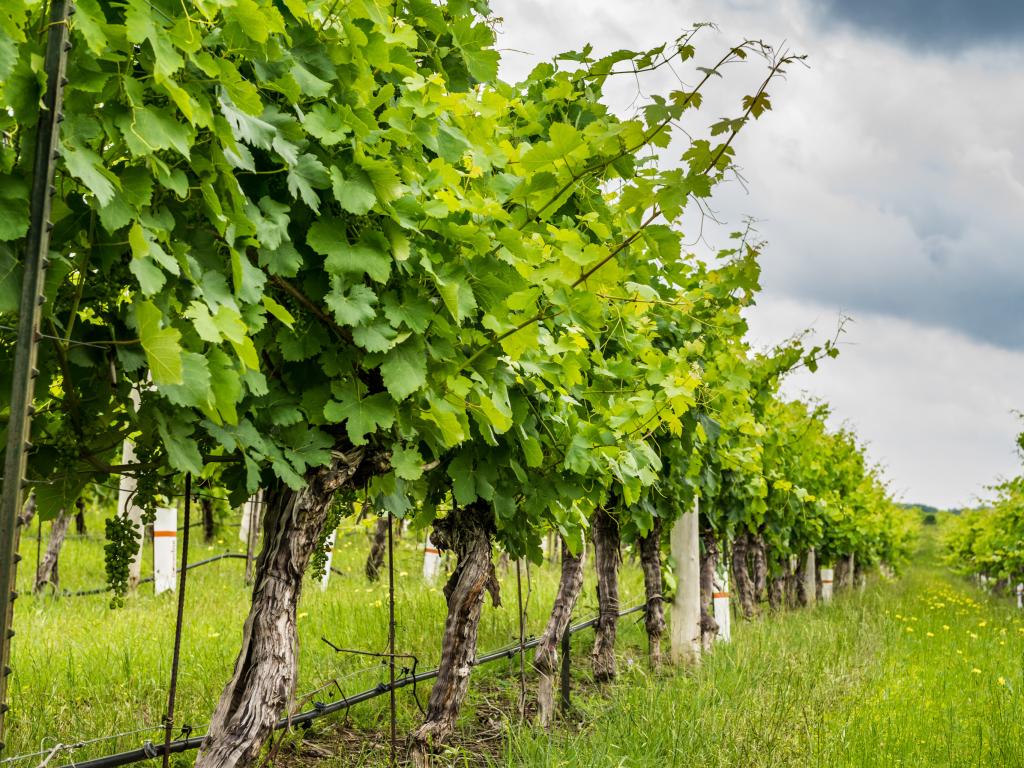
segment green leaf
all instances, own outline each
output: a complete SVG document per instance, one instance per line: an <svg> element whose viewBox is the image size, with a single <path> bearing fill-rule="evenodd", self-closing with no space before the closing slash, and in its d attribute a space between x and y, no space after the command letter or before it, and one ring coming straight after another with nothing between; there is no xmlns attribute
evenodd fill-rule
<svg viewBox="0 0 1024 768"><path fill-rule="evenodd" d="M416 447L404 446L393 450L391 457L391 466L398 477L411 481L419 479L423 474L423 459Z"/></svg>
<svg viewBox="0 0 1024 768"><path fill-rule="evenodd" d="M196 407L207 411L210 407L211 387L211 377L206 358L199 354L191 352L183 352L181 356L182 362L182 383L177 385L166 384L159 387L159 392L174 404L183 407Z"/></svg>
<svg viewBox="0 0 1024 768"><path fill-rule="evenodd" d="M300 198L315 212L319 213L320 199L314 189L319 188L326 188L330 182L330 177L325 166L314 156L310 154L304 154L299 157L297 162L288 169L288 188L293 197Z"/></svg>
<svg viewBox="0 0 1024 768"><path fill-rule="evenodd" d="M426 383L426 355L421 338L413 337L392 349L386 356L379 369L386 388L396 402L401 402Z"/></svg>
<svg viewBox="0 0 1024 768"><path fill-rule="evenodd" d="M66 147L61 154L69 173L80 181L94 195L101 206L107 206L114 198L119 184L116 177L105 168L99 155L87 148Z"/></svg>
<svg viewBox="0 0 1024 768"><path fill-rule="evenodd" d="M330 173L334 195L340 205L345 210L356 215L364 215L372 208L376 201L376 193L372 182L368 174L360 167L351 164L345 173L336 167L331 168Z"/></svg>
<svg viewBox="0 0 1024 768"><path fill-rule="evenodd" d="M344 423L350 440L355 446L367 444L366 435L376 432L380 428L390 428L395 418L395 404L387 393L379 393L360 399L353 385L342 390L340 400L331 400L324 408L324 416L330 422L339 424Z"/></svg>
<svg viewBox="0 0 1024 768"><path fill-rule="evenodd" d="M307 244L317 252L325 256L325 268L330 274L341 275L346 273L367 274L377 282L385 282L390 274L392 261L386 241L380 233L370 231L364 233L359 242L352 244L348 242L345 223L337 219L318 219L307 233Z"/></svg>
<svg viewBox="0 0 1024 768"><path fill-rule="evenodd" d="M476 486L471 455L467 452L463 452L450 462L447 469L447 473L452 480L452 491L456 502L461 505L467 505L477 500Z"/></svg>
<svg viewBox="0 0 1024 768"><path fill-rule="evenodd" d="M352 333L354 342L370 352L384 352L392 348L395 342L396 332L387 322L378 322L367 326L361 326L354 329Z"/></svg>
<svg viewBox="0 0 1024 768"><path fill-rule="evenodd" d="M144 300L136 302L133 306L139 338L146 355L153 381L156 385L167 384L182 384L183 378L182 349L180 343L181 335L179 331L172 327L161 328L162 313L152 302Z"/></svg>
<svg viewBox="0 0 1024 768"><path fill-rule="evenodd" d="M190 437L194 428L190 425L175 421L168 423L163 414L157 412L157 420L158 430L167 453L168 460L172 467L182 472L189 472L199 476L202 472L202 458L196 441Z"/></svg>
<svg viewBox="0 0 1024 768"><path fill-rule="evenodd" d="M23 236L28 227L29 219L29 211L30 179L23 176L0 173L0 208L4 213L0 218L0 241L12 240Z"/></svg>
<svg viewBox="0 0 1024 768"><path fill-rule="evenodd" d="M464 319L470 316L477 306L475 296L468 282L460 276L453 276L442 279L437 277L436 282L440 294L445 305L458 325L461 325Z"/></svg>
<svg viewBox="0 0 1024 768"><path fill-rule="evenodd" d="M267 311L289 328L293 327L295 320L294 316L282 305L268 295L262 295L262 302Z"/></svg>
<svg viewBox="0 0 1024 768"><path fill-rule="evenodd" d="M358 326L377 316L374 306L377 302L377 297L373 290L362 283L353 284L343 291L340 277L332 276L331 282L332 288L324 297L325 303L332 311L336 320L343 325Z"/></svg>

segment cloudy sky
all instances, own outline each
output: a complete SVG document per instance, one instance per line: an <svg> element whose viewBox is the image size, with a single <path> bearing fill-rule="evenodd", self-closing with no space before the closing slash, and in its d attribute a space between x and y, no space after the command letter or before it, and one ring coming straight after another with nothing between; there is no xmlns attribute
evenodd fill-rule
<svg viewBox="0 0 1024 768"><path fill-rule="evenodd" d="M849 316L841 356L814 375L799 374L786 383L789 394L807 393L832 403L836 423L849 423L868 444L872 458L885 466L897 497L944 507L973 504L991 482L1020 471L1013 440L1024 425L1012 413L1024 409L1024 69L1024 1L1011 0L491 0L502 19L503 75L512 80L558 51L577 49L589 41L599 51L646 48L672 38L698 20L718 25L697 38L697 65L711 65L729 45L752 38L807 54L807 67L792 67L786 80L769 89L775 109L737 139L738 160L747 184L733 183L721 189L713 204L724 229L705 222L705 241L715 247L748 215L765 241L763 296L751 318L755 340L767 345L808 326L830 336L841 316ZM753 92L764 71L751 63L716 82L704 119L735 115L741 95ZM680 87L675 74L664 70L638 84L646 94ZM611 97L625 110L636 96L638 83L622 80ZM690 85L697 80L692 69L675 73Z"/></svg>

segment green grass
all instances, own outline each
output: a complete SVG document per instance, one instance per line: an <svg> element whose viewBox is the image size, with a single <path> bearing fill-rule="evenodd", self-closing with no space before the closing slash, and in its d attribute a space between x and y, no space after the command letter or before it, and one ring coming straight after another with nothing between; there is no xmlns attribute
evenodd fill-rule
<svg viewBox="0 0 1024 768"><path fill-rule="evenodd" d="M592 695L581 703L583 727L546 734L524 729L511 732L502 764L529 766L877 766L1024 766L1024 621L1009 601L997 601L934 567L920 564L895 583L874 582L865 592L841 595L833 604L737 627L734 644L719 646L694 673L653 677L641 668L626 675L607 696Z"/></svg>
<svg viewBox="0 0 1024 768"><path fill-rule="evenodd" d="M30 595L36 559L35 523L21 540L20 592L16 610L6 757L147 727L154 730L59 753L51 762L52 766L137 747L146 739L162 739L158 728L165 710L176 604L174 594L153 595L153 585L143 585L122 609L111 610L107 596L53 598ZM314 700L329 701L365 690L386 679L388 671L372 658L336 654L320 639L324 636L340 647L384 651L387 644L387 581L371 585L362 572L369 545L366 528L351 526L340 531L333 565L346 575L333 574L327 592L307 582L299 609L301 709L311 707L302 695L326 687ZM193 725L201 734L234 662L251 593L244 583L244 560L226 560L189 571L176 723ZM445 614L441 577L436 587L428 587L421 579L422 557L420 537L409 534L396 542L396 584L397 650L417 654L421 670L436 667ZM103 585L103 540L69 535L60 560L61 589L76 590ZM518 639L515 568L500 570L503 606L485 605L478 641L481 652L507 645ZM506 708L516 697L518 662L514 660L481 667L463 720L473 731L477 706ZM527 632L540 633L557 586L558 565L530 568ZM351 727L365 731L386 729L387 696L353 707L348 719ZM193 531L192 561L227 550L241 551L236 529L227 531L210 547ZM410 731L422 719L408 687L399 694L399 733ZM642 602L642 575L635 567L625 574L622 597L624 607ZM577 615L588 618L597 612L591 573ZM147 547L142 575L151 574L151 547ZM419 697L425 706L430 683L419 685ZM21 761L11 768L39 765L38 758ZM91 530L101 531L100 521L90 521ZM318 724L312 731L332 730ZM44 548L48 524L43 525Z"/></svg>
<svg viewBox="0 0 1024 768"><path fill-rule="evenodd" d="M600 689L589 681L590 632L574 637L574 717L547 734L517 722L518 661L500 662L475 670L459 736L443 764L545 766L1024 766L1024 613L931 564L928 554L896 582L872 580L866 590L841 593L833 604L735 625L733 644L719 644L698 669L653 674L646 669L643 627L631 616L620 624L620 682ZM147 585L122 609L110 611L106 598L35 598L28 595L36 542L27 536L22 542L21 597L17 604L7 756L159 724L165 705L174 609L173 595L154 596ZM332 685L316 699L337 699L335 680L347 694L373 687L387 672L369 659L336 655L319 639L322 635L342 646L383 651L386 643L385 586L368 586L361 572L368 542L362 529L340 535L335 565L347 574L333 577L326 594L308 584L300 608L301 692ZM232 667L248 602L241 561L225 561L190 572L177 721L202 727ZM384 765L383 738L387 728L386 696L353 708L347 718L326 718L305 735L317 748L282 752L283 762L333 767ZM416 537L406 536L397 549L399 649L418 652L422 669L436 665L445 610L440 592L422 585ZM63 586L74 590L102 583L102 541L70 538L61 563ZM485 607L480 634L481 652L515 641L515 570L503 576L503 608ZM556 585L557 567L532 568L528 632L540 631ZM132 747L160 733L153 731L60 753L51 766ZM640 568L627 562L623 570L623 606L641 601ZM408 688L398 693L400 735L414 727L420 716ZM195 546L193 560L239 545L234 531L211 549ZM596 609L590 572L577 617L591 617ZM17 767L39 764L37 757L17 763Z"/></svg>

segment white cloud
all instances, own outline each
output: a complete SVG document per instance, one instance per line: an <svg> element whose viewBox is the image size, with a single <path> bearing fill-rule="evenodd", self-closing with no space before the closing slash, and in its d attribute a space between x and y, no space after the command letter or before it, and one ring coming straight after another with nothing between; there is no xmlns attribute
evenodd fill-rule
<svg viewBox="0 0 1024 768"><path fill-rule="evenodd" d="M533 53L505 52L502 74L512 80L558 52L593 43L597 52L651 46L672 38L695 21L716 21L722 32L703 31L696 47L702 64L745 37L759 38L808 53L810 69L793 68L787 80L771 88L774 110L741 134L736 146L748 189L734 182L717 193L714 205L726 226L704 225L710 248L718 247L746 214L755 217L765 240L762 308L753 315L758 338L784 337L818 315L831 322L842 311L858 318L848 337L857 343L806 385L811 392L832 403L838 419L851 419L872 444L872 455L890 467L895 489L908 498L945 505L966 503L997 475L1020 470L1013 453L1013 435L1020 427L1009 411L1024 407L1024 310L1024 131L1024 49L994 46L961 48L958 52L929 53L884 40L849 25L830 25L804 0L700 0L696 2L600 0L494 0L495 12L505 20L499 46ZM764 69L748 63L715 83L701 126L735 110L741 95L751 92ZM614 104L625 109L635 96L637 83L622 77L609 92ZM642 83L647 93L679 87L673 73L665 69Z"/></svg>
<svg viewBox="0 0 1024 768"><path fill-rule="evenodd" d="M833 408L832 426L848 424L867 445L870 457L885 466L896 497L941 507L971 506L989 483L1020 473L1020 461L1015 452L1015 437L1021 426L1012 411L1021 408L1020 382L1024 380L1024 353L978 343L954 332L869 313L854 318L841 338L841 353L837 359L824 361L816 373L800 370L784 381L783 392L792 398L805 393L825 399ZM832 335L840 318L832 308L789 299L765 299L751 315L753 341L760 346L771 346L800 329L814 326L821 336Z"/></svg>

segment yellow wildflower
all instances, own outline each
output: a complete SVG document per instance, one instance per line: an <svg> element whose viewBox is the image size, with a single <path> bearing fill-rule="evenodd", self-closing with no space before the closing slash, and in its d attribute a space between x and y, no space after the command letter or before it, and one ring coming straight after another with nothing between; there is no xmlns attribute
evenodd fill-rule
<svg viewBox="0 0 1024 768"><path fill-rule="evenodd" d="M930 632L928 632L926 633L928 637L934 637L934 633Z"/></svg>
<svg viewBox="0 0 1024 768"><path fill-rule="evenodd" d="M978 668L972 668L971 672L975 674L981 674L981 670Z"/></svg>
<svg viewBox="0 0 1024 768"><path fill-rule="evenodd" d="M1000 676L997 681L1000 686L1004 686L1006 685L1006 681L1004 677Z"/></svg>

